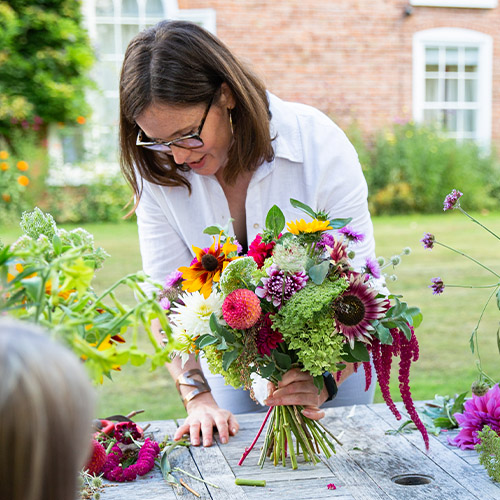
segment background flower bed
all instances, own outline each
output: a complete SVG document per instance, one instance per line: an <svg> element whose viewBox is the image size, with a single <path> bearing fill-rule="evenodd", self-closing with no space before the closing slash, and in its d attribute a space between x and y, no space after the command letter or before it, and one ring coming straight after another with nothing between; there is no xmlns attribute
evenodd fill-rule
<svg viewBox="0 0 500 500"><path fill-rule="evenodd" d="M477 256L482 262L493 265L498 258L485 232L457 213L385 217L374 217L378 255L389 255L395 248L410 246L413 252L395 271L399 280L390 284L391 291L403 293L409 303L419 304L425 319L419 329L420 359L412 369L412 393L415 400L433 399L435 394L452 394L464 392L476 378L475 359L469 348L469 338L485 300L486 291L474 289L455 289L450 293L434 296L429 288L430 278L438 275L450 282L480 282L481 278L475 265L460 257L451 255L444 249L435 248L432 252L424 249L420 242L422 235L431 228L442 240ZM159 369L152 373L143 368L128 367L121 373L113 373L113 382L106 381L99 389L101 396L100 416L127 412L132 408L145 408L147 419L184 417L184 409L165 370ZM115 281L126 273L135 271L141 267L135 224L86 224L85 229L94 234L96 245L102 246L111 256L94 281L96 287L100 288ZM496 346L497 316L494 309L491 314L486 314L480 332L483 362L486 370L499 379L498 350ZM500 212L480 217L493 230L500 231ZM2 239L6 242L14 241L21 231L16 228L6 231L2 229ZM397 377L394 377L392 390L397 395ZM383 401L377 392L376 401ZM442 377L445 366L447 377Z"/></svg>

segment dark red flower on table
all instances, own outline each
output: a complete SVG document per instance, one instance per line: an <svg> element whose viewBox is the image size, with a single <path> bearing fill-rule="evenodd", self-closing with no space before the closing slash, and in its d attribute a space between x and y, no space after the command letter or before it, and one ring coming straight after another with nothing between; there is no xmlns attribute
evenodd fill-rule
<svg viewBox="0 0 500 500"><path fill-rule="evenodd" d="M259 232L251 243L248 251L247 255L253 258L257 264L259 269L263 266L265 259L272 255L272 251L275 245L274 241L267 243L262 242L262 236Z"/></svg>
<svg viewBox="0 0 500 500"><path fill-rule="evenodd" d="M120 422L115 424L114 437L118 442L125 444L129 444L133 442L133 440L137 440L142 438L143 434L136 424L133 422Z"/></svg>
<svg viewBox="0 0 500 500"><path fill-rule="evenodd" d="M276 348L283 341L282 334L272 328L272 321L270 318L271 313L267 313L263 318L261 322L259 330L256 337L256 344L259 354L264 355L271 355L271 350Z"/></svg>
<svg viewBox="0 0 500 500"><path fill-rule="evenodd" d="M104 446L99 442L93 439L92 444L92 455L87 463L84 468L90 475L99 475L103 467L106 462L106 452Z"/></svg>

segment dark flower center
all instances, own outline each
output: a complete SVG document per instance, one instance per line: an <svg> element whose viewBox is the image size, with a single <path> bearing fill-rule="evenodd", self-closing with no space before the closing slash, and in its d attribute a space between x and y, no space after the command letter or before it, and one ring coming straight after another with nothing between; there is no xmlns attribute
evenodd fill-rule
<svg viewBox="0 0 500 500"><path fill-rule="evenodd" d="M201 260L202 267L206 270L210 272L215 270L218 266L218 259L214 256L210 254L204 254Z"/></svg>
<svg viewBox="0 0 500 500"><path fill-rule="evenodd" d="M335 303L334 310L338 321L347 326L351 326L359 324L365 318L365 308L364 304L360 298L354 295L348 295L343 297Z"/></svg>

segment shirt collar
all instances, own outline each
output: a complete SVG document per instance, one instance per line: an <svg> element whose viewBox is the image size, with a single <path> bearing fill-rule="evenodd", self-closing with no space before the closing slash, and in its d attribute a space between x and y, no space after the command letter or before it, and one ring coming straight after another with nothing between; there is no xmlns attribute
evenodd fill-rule
<svg viewBox="0 0 500 500"><path fill-rule="evenodd" d="M271 137L275 137L273 145L275 156L289 160L293 162L303 163L303 158L302 139L297 117L290 103L287 103L270 93L268 95L272 117L270 127Z"/></svg>

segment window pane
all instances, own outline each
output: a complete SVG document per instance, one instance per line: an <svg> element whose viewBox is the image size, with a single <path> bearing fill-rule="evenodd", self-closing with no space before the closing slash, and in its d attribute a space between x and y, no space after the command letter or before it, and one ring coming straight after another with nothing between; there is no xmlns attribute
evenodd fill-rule
<svg viewBox="0 0 500 500"><path fill-rule="evenodd" d="M108 24L99 24L96 26L97 30L97 49L100 55L113 54L117 51L115 50L114 35L114 25Z"/></svg>
<svg viewBox="0 0 500 500"><path fill-rule="evenodd" d="M132 16L137 17L138 15L138 5L136 0L122 0L122 16Z"/></svg>
<svg viewBox="0 0 500 500"><path fill-rule="evenodd" d="M464 122L463 128L464 126L464 131L469 132L475 132L476 130L476 119L477 111L475 110L466 110L461 112L464 114Z"/></svg>
<svg viewBox="0 0 500 500"><path fill-rule="evenodd" d="M478 58L479 52L477 48L465 48L465 68L464 68L466 72L477 72L478 68Z"/></svg>
<svg viewBox="0 0 500 500"><path fill-rule="evenodd" d="M426 64L426 71L429 72L437 72L439 69L439 49L437 48L426 48L425 54Z"/></svg>
<svg viewBox="0 0 500 500"><path fill-rule="evenodd" d="M425 123L430 124L439 124L440 126L441 122L440 117L442 113L441 110L424 110L424 119Z"/></svg>
<svg viewBox="0 0 500 500"><path fill-rule="evenodd" d="M457 72L458 70L458 48L446 48L446 72Z"/></svg>
<svg viewBox="0 0 500 500"><path fill-rule="evenodd" d="M119 87L119 69L118 64L110 61L106 61L104 62L100 62L96 64L94 73L94 77L99 86L101 90L113 90L117 91Z"/></svg>
<svg viewBox="0 0 500 500"><path fill-rule="evenodd" d="M85 152L84 143L84 138L83 133L81 129L72 128L64 132L61 138L62 145L63 159L64 163L77 163L83 160Z"/></svg>
<svg viewBox="0 0 500 500"><path fill-rule="evenodd" d="M146 15L149 16L158 16L162 17L163 15L163 11L162 4L161 0L147 0L146 7Z"/></svg>
<svg viewBox="0 0 500 500"><path fill-rule="evenodd" d="M96 4L96 16L114 16L113 0L99 0Z"/></svg>
<svg viewBox="0 0 500 500"><path fill-rule="evenodd" d="M453 132L457 131L457 111L455 110L443 110L443 119L442 124L445 129L451 132Z"/></svg>
<svg viewBox="0 0 500 500"><path fill-rule="evenodd" d="M428 102L435 102L439 100L438 95L438 86L439 80L437 79L426 79L425 84L426 84L425 95L425 101Z"/></svg>
<svg viewBox="0 0 500 500"><path fill-rule="evenodd" d="M456 79L446 79L445 82L445 99L443 99L447 102L457 102L458 100L458 80Z"/></svg>
<svg viewBox="0 0 500 500"><path fill-rule="evenodd" d="M131 39L140 31L139 26L138 24L125 24L121 26L122 34L122 52L124 53Z"/></svg>
<svg viewBox="0 0 500 500"><path fill-rule="evenodd" d="M465 101L468 102L476 102L477 100L477 80L465 80Z"/></svg>
<svg viewBox="0 0 500 500"><path fill-rule="evenodd" d="M119 109L118 98L108 97L102 97L98 102L98 106L94 108L94 112L95 122L101 125L106 125L113 126L117 125L118 121L119 113Z"/></svg>

